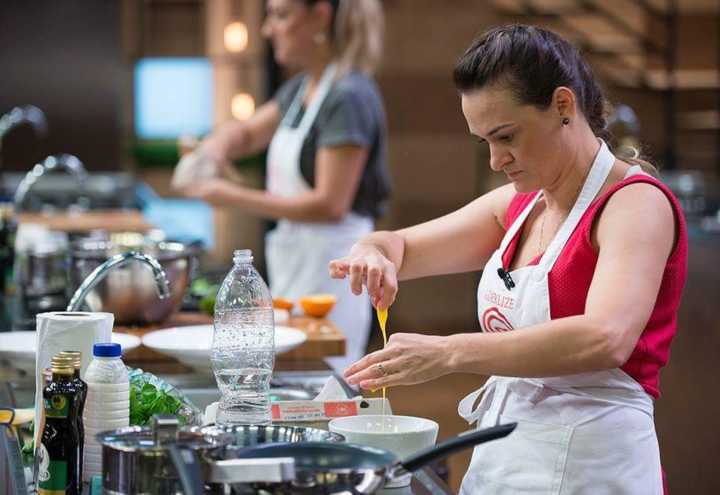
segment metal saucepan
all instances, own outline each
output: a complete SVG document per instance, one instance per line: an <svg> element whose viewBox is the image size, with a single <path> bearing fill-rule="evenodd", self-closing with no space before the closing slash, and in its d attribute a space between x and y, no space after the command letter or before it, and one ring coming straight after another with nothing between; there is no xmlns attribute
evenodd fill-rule
<svg viewBox="0 0 720 495"><path fill-rule="evenodd" d="M125 494L147 494L170 495L176 493L189 482L188 476L196 475L201 468L191 471L179 467L174 463L181 462L185 458L199 459L198 463L206 464L215 459L223 459L225 448L233 441L229 434L204 435L198 432L183 432L178 427L178 420L173 416L156 415L150 427L132 426L98 434L97 437L102 446L102 473L104 493L116 495ZM185 492L193 492L186 488Z"/></svg>
<svg viewBox="0 0 720 495"><path fill-rule="evenodd" d="M387 451L364 446L341 443L327 443L307 442L291 444L271 444L249 448L235 453L240 460L256 459L294 459L295 477L291 482L260 483L246 484L244 488L233 485L236 493L315 494L342 494L346 495L359 494L372 494L382 489L386 482L390 482L407 473L415 471L433 461L460 450L509 435L516 427L518 423L510 423L467 433L452 438L433 447L421 451L400 462L394 454Z"/></svg>

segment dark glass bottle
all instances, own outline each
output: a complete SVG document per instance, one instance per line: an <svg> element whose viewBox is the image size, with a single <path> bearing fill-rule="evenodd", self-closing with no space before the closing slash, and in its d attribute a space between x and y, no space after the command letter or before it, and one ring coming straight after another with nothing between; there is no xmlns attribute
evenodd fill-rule
<svg viewBox="0 0 720 495"><path fill-rule="evenodd" d="M77 468L79 452L79 436L73 416L78 398L78 391L73 378L73 358L59 355L52 358L52 381L43 389L43 398L45 413L45 422L37 454L38 460L37 495L81 495L81 481L77 477Z"/></svg>
<svg viewBox="0 0 720 495"><path fill-rule="evenodd" d="M82 353L79 351L63 351L58 354L61 356L68 356L72 358L74 371L73 376L73 382L77 388L78 394L76 404L73 414L73 420L78 431L78 439L79 451L77 467L77 478L82 484L82 472L84 448L84 434L83 413L85 402L87 395L88 386L80 377Z"/></svg>
<svg viewBox="0 0 720 495"><path fill-rule="evenodd" d="M11 301L14 293L13 280L14 258L15 238L17 227L16 221L14 217L12 204L6 203L0 203L0 314L0 324L4 327L8 327L11 320Z"/></svg>

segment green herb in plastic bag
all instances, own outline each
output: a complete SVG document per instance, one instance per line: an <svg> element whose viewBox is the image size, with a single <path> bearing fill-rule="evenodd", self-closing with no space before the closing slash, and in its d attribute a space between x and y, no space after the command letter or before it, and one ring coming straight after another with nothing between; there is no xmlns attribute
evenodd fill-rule
<svg viewBox="0 0 720 495"><path fill-rule="evenodd" d="M130 425L147 425L154 414L172 414L177 416L181 424L199 424L201 420L200 412L180 391L153 375L138 369L130 371Z"/></svg>

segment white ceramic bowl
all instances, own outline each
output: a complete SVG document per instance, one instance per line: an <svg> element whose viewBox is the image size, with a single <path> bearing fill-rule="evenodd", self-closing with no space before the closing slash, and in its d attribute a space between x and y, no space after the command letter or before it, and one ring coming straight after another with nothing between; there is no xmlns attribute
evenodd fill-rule
<svg viewBox="0 0 720 495"><path fill-rule="evenodd" d="M347 442L370 446L387 450L395 454L401 459L435 444L439 428L438 423L429 419L407 416L385 415L359 415L332 419L329 423L329 431L344 435Z"/></svg>
<svg viewBox="0 0 720 495"><path fill-rule="evenodd" d="M22 370L34 376L35 372L36 336L35 331L15 331L11 332L0 332L0 360L7 360L12 367ZM141 341L139 337L133 335L120 333L112 333L112 342L121 344L122 352L125 353L140 346Z"/></svg>
<svg viewBox="0 0 720 495"><path fill-rule="evenodd" d="M194 326L176 327L150 332L142 338L143 345L156 351L170 356L189 366L198 369L211 369L210 352L212 343L213 325L196 325ZM302 344L308 338L304 332L296 328L275 325L275 351L277 355L286 352Z"/></svg>
<svg viewBox="0 0 720 495"><path fill-rule="evenodd" d="M383 449L392 452L401 460L419 451L434 445L438 436L439 425L435 421L417 417L389 415L360 415L332 419L329 423L328 427L330 431L344 435L347 442ZM386 488L393 488L407 486L411 481L411 474L407 473L386 484Z"/></svg>

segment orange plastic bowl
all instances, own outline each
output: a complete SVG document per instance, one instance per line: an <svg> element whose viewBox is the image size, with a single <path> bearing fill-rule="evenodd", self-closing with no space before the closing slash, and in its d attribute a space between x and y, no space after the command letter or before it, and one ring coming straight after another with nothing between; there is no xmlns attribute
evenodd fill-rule
<svg viewBox="0 0 720 495"><path fill-rule="evenodd" d="M306 315L321 318L327 315L333 308L337 300L336 296L332 294L316 294L302 297L298 300Z"/></svg>

